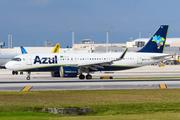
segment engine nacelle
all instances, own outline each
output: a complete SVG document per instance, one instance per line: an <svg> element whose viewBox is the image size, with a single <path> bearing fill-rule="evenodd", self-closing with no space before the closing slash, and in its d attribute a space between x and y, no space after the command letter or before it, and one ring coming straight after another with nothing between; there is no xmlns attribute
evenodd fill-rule
<svg viewBox="0 0 180 120"><path fill-rule="evenodd" d="M67 66L63 66L59 68L61 69L59 70L61 78L62 77L77 77L78 73L78 68L77 67Z"/></svg>

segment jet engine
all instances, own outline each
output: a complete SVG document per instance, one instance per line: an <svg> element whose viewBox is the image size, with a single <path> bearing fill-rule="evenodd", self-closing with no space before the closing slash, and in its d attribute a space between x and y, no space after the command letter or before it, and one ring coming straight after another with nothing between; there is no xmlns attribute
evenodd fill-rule
<svg viewBox="0 0 180 120"><path fill-rule="evenodd" d="M77 77L78 73L78 68L77 67L67 66L61 66L59 72L61 77Z"/></svg>

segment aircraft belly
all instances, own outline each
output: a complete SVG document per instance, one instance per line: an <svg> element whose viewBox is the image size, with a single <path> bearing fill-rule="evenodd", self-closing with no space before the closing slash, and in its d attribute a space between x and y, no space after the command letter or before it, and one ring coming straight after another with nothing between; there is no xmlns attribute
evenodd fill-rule
<svg viewBox="0 0 180 120"><path fill-rule="evenodd" d="M114 71L123 70L130 69L137 68L137 66L102 66L105 68L97 68L99 67L96 68L98 72L99 71ZM94 71L93 69L92 71Z"/></svg>

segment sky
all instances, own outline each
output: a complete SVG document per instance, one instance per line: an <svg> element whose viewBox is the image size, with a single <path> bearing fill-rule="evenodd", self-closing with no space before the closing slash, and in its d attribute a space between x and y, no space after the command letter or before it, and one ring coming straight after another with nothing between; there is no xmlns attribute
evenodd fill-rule
<svg viewBox="0 0 180 120"><path fill-rule="evenodd" d="M157 30L160 25L170 25L168 35L167 37L170 38L180 37L180 14L179 16L180 8L179 6L180 2L179 0L111 0L0 0L0 42L5 42L5 49L8 45L8 35L12 35L13 44L11 45L14 47L24 46L25 47L34 47L44 46L44 41L54 41L55 44L59 42L61 47L72 47L72 30L74 30L74 43L77 44L81 42L83 38L88 39L92 36L92 40L96 43L106 43L106 31L109 30L109 43L125 43L130 40L130 38L136 39L139 38L139 31L141 31L141 38L148 38L151 31L151 36Z"/></svg>

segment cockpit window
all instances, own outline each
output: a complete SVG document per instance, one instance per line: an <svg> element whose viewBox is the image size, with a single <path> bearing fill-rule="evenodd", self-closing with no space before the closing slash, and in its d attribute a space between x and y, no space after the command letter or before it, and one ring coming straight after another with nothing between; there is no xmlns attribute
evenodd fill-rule
<svg viewBox="0 0 180 120"><path fill-rule="evenodd" d="M12 61L21 61L21 58L13 58Z"/></svg>

